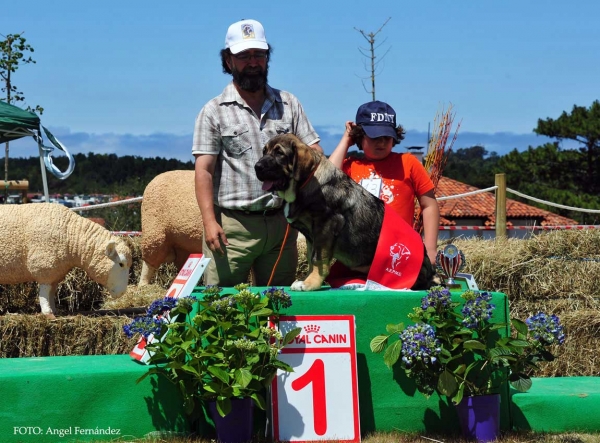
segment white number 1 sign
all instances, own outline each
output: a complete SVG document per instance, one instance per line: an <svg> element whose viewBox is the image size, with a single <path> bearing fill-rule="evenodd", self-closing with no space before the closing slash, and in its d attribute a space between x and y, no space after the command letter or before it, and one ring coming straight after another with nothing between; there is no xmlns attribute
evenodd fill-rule
<svg viewBox="0 0 600 443"><path fill-rule="evenodd" d="M276 441L292 441L297 442L321 440L335 440L341 442L360 442L360 436L354 316L281 316L279 327L283 334L299 326L302 330L295 340L284 348L280 358L295 369L292 373L279 373L272 385L273 411L273 436Z"/></svg>

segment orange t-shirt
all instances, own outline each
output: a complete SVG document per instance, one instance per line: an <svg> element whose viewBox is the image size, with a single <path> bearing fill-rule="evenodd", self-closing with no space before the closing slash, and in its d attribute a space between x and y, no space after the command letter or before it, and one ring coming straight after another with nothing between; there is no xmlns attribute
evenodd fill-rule
<svg viewBox="0 0 600 443"><path fill-rule="evenodd" d="M398 212L409 225L413 226L415 211L415 198L435 188L424 167L415 156L409 153L391 153L382 161L372 161L362 157L350 156L343 160L342 170L359 184L363 180L374 179L381 179L380 192L380 198Z"/></svg>

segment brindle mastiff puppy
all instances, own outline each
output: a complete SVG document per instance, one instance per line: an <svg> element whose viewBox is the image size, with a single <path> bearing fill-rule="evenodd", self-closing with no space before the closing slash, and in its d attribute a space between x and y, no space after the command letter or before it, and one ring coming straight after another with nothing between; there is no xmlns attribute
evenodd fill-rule
<svg viewBox="0 0 600 443"><path fill-rule="evenodd" d="M264 190L275 192L285 200L284 213L289 223L307 238L309 273L304 281L295 281L290 288L297 291L312 291L320 289L328 274L334 257L347 267L367 274L375 254L384 214L384 203L370 193L335 166L324 156L303 143L293 134L278 135L270 140L263 149L263 157L254 165L257 178L262 181ZM435 273L426 254L418 279L412 289L426 289L432 285L431 279Z"/></svg>

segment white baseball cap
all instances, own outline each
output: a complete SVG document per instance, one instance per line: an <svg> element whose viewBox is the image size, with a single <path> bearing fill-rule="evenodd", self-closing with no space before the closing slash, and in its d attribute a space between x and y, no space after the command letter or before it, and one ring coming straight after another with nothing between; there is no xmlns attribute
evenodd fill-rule
<svg viewBox="0 0 600 443"><path fill-rule="evenodd" d="M231 53L235 54L250 49L257 49L268 50L268 46L262 24L255 20L249 19L239 21L229 26L225 42L225 48L230 49Z"/></svg>

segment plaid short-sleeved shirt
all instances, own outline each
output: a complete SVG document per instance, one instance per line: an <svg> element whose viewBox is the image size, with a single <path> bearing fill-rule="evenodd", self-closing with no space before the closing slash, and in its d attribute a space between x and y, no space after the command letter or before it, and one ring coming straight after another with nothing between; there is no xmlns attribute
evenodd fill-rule
<svg viewBox="0 0 600 443"><path fill-rule="evenodd" d="M300 103L293 94L266 86L266 97L262 107L260 121L230 82L219 96L209 101L200 112L196 120L193 141L192 154L205 154L218 155L213 180L213 189L214 203L221 208L256 211L282 206L282 200L273 194L262 190L262 183L256 178L254 166L261 156L264 145L277 134L292 133L305 143L309 145L319 142L319 138L306 116Z"/></svg>

